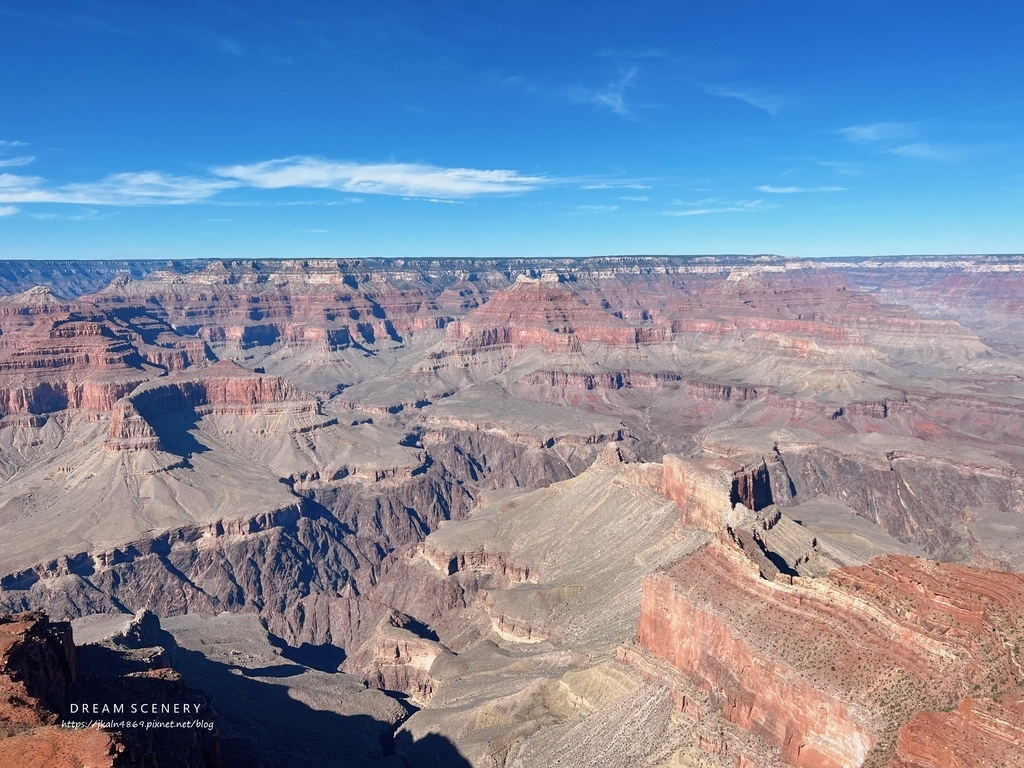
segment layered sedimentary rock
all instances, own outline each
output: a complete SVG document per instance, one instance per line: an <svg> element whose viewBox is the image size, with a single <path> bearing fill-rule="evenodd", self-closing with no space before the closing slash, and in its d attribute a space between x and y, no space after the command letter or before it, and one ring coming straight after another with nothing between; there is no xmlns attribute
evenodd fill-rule
<svg viewBox="0 0 1024 768"><path fill-rule="evenodd" d="M964 698L955 710L940 712L931 711L918 713L901 729L891 764L892 768L979 768L996 765L1017 766L1024 764L1024 714L1019 696L1013 695L997 698Z"/></svg>
<svg viewBox="0 0 1024 768"><path fill-rule="evenodd" d="M158 451L163 449L152 421L184 411L199 413L228 412L241 415L255 415L263 406L289 403L292 414L308 413L314 416L320 415L318 403L307 395L300 395L291 383L279 377L258 375L226 360L201 371L170 375L137 388L113 405L107 446L114 450L130 450L147 449Z"/></svg>
<svg viewBox="0 0 1024 768"><path fill-rule="evenodd" d="M613 658L640 618L640 575L661 565L674 546L720 536L706 551L732 551L756 587L735 588L737 602L798 594L811 614L818 582L845 607L836 576L888 552L1008 569L1024 568L1024 545L1016 535L1024 508L1024 421L1013 295L1024 291L1019 257L826 262L770 257L618 257L592 260L228 261L125 265L19 264L0 273L0 508L0 604L11 610L44 606L60 617L149 608L164 616L232 611L258 615L276 641L372 684L425 705L403 732L423 735L437 722L477 760L539 766L558 748L584 762L605 750L625 765L691 760L771 765L771 741L792 761L821 748L822 760L852 760L873 743L869 759L923 760L948 748L928 740L935 727L999 730L977 715L1003 694L968 690L935 702L897 738L901 719L876 712L845 714L854 689L801 670L799 660L742 633L741 606L720 621L742 662L722 661L723 680L767 670L758 691L792 670L844 736L822 747L815 739L823 724L797 718L782 737L755 705L721 709L718 691L638 646L630 646L632 669ZM618 514L673 521L621 559L619 576L590 568L563 546L579 525L593 532L596 562L632 538L637 519L613 519ZM634 760L630 739L593 732L618 721L646 747ZM489 694L485 684L501 668L522 687ZM702 722L675 719L670 688ZM841 611L815 625L825 637L850 618ZM918 681L943 671L912 665ZM743 729L763 722L763 739Z"/></svg>
<svg viewBox="0 0 1024 768"><path fill-rule="evenodd" d="M932 258L908 258L870 259L857 262L837 262L834 266L843 272L849 281L860 289L876 293L888 302L912 306L925 315L952 318L978 333L985 341L1001 351L1019 356L1024 347L1024 338L1021 334L1018 319L1022 310L1020 288L1024 273L1024 258L1017 256L979 256L940 259Z"/></svg>
<svg viewBox="0 0 1024 768"><path fill-rule="evenodd" d="M449 338L462 340L466 348L477 349L499 346L525 347L536 344L552 352L581 352L583 343L592 342L618 346L663 339L664 332L657 333L650 329L643 330L609 311L607 300L598 306L590 305L568 285L557 280L535 279L521 276L511 288L497 293L482 307L447 328Z"/></svg>
<svg viewBox="0 0 1024 768"><path fill-rule="evenodd" d="M1020 691L1013 647L1022 633L1018 606L1024 594L1020 576L951 567L904 559L883 559L858 569L840 569L824 580L788 585L767 583L727 544L713 544L669 570L647 580L637 638L642 647L662 657L706 689L730 719L780 747L794 765L861 766L876 747L879 757L891 753L895 732L917 709L954 707L964 693L973 690ZM926 726L921 721L903 736L903 755L911 755L913 734ZM1012 734L1022 721L1010 712L1006 732ZM963 746L969 743L973 723L960 722L964 729ZM757 620L760 615L771 615L769 625Z"/></svg>
<svg viewBox="0 0 1024 768"><path fill-rule="evenodd" d="M0 617L0 657L2 664L5 709L3 719L8 728L42 726L56 722L56 714L62 711L69 691L75 680L76 655L70 625L66 623L51 623L41 612Z"/></svg>
<svg viewBox="0 0 1024 768"><path fill-rule="evenodd" d="M636 642L642 651L655 654L705 690L727 718L778 746L791 764L809 766L847 766L893 760L928 760L944 754L967 760L979 726L969 716L969 700L960 719L924 713L899 730L919 709L949 709L970 691L1019 692L1024 684L1017 656L1024 625L1019 616L1024 603L1024 579L1019 575L898 556L875 557L867 565L819 567L839 551L804 532L779 512L758 516L736 498L738 489L762 488L770 500L767 464L737 469L725 461L666 459L664 490L682 506L684 518L721 531L717 541L646 580ZM994 744L1011 744L1020 721L1012 708L993 730ZM942 717L957 728L932 743L925 734ZM644 656L626 648L622 656L645 668ZM687 710L686 696L680 696L680 708ZM898 731L900 747L892 757Z"/></svg>
<svg viewBox="0 0 1024 768"><path fill-rule="evenodd" d="M183 338L144 307L130 306L104 312L87 303L70 303L57 299L45 289L34 288L23 294L0 299L0 413L6 415L26 413L43 414L68 409L110 411L115 401L144 381L169 372L200 365L209 358L209 351L201 340Z"/></svg>
<svg viewBox="0 0 1024 768"><path fill-rule="evenodd" d="M449 650L434 638L423 636L428 631L410 617L391 611L381 620L369 642L372 648L372 661L363 668L369 686L383 690L399 691L407 695L418 707L428 702L437 688L437 682L429 673L439 656L451 655Z"/></svg>

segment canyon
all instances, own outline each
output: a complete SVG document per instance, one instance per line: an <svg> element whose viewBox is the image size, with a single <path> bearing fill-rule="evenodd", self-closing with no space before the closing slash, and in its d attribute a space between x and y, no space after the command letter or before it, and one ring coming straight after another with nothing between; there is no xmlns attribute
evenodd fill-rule
<svg viewBox="0 0 1024 768"><path fill-rule="evenodd" d="M58 766L95 753L112 765L136 765L148 754L189 754L182 765L720 766L829 768L1024 765L1024 335L1024 255L812 260L769 256L624 256L587 259L495 259L65 262L0 263L0 615L0 766L38 747ZM62 730L70 688L96 658L117 652L135 677L194 692L216 712L216 739L165 745L108 729ZM161 656L117 645L125 624L145 611L159 618ZM25 644L47 648L14 665Z"/></svg>

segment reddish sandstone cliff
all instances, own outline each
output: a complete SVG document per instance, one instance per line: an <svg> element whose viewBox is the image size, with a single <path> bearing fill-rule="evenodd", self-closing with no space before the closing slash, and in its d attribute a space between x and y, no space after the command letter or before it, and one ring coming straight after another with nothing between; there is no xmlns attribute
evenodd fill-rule
<svg viewBox="0 0 1024 768"><path fill-rule="evenodd" d="M1017 768L1024 765L1024 703L1018 694L1003 696L997 700L971 697L963 699L955 710L944 712L927 711L918 713L901 729L890 768L987 768L994 766Z"/></svg>
<svg viewBox="0 0 1024 768"><path fill-rule="evenodd" d="M657 334L651 329L638 328L606 309L588 304L572 288L556 281L521 279L509 289L496 293L487 303L447 327L449 338L461 340L465 348L472 350L503 346L521 349L535 344L552 352L579 352L583 342L596 342L609 345L631 345L664 337L663 333Z"/></svg>
<svg viewBox="0 0 1024 768"><path fill-rule="evenodd" d="M0 768L76 768L80 766L120 768L130 765L125 745L113 734L95 729L74 730L61 728L57 723L74 679L76 656L69 623L50 623L43 613L28 613L0 618Z"/></svg>
<svg viewBox="0 0 1024 768"><path fill-rule="evenodd" d="M207 407L217 410L243 414L253 414L261 406L291 402L309 412L319 413L318 403L308 396L299 394L291 383L280 377L254 374L230 361L221 361L205 369L164 377L139 388L114 404L107 447L116 450L147 448L153 450L160 449L160 439L151 422L161 416L179 411Z"/></svg>
<svg viewBox="0 0 1024 768"><path fill-rule="evenodd" d="M644 649L666 660L705 689L730 719L780 747L788 762L809 768L844 768L891 755L898 730L917 709L947 709L971 689L1024 692L1015 649L1024 636L1024 576L897 556L878 558L868 566L839 569L823 579L793 578L794 584L763 581L750 561L728 541L718 541L646 581L636 642ZM964 731L952 741L969 743L980 718L933 716L923 715L898 737L906 765L909 756L942 752L929 734L940 719ZM1010 708L1001 738L1010 744L1020 723L1019 712Z"/></svg>

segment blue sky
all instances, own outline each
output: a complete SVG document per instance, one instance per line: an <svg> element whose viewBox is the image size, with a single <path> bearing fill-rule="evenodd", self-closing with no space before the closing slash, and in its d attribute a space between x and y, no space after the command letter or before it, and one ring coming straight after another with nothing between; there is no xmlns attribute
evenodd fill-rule
<svg viewBox="0 0 1024 768"><path fill-rule="evenodd" d="M774 253L801 256L1024 252L1024 2L892 0L716 0L712 2L426 2L97 2L0 0L0 258L59 258L577 256L625 253Z"/></svg>

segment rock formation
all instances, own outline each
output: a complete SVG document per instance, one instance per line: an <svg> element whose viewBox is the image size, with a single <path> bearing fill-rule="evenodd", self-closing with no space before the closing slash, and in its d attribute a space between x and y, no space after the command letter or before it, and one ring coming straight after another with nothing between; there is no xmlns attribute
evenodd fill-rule
<svg viewBox="0 0 1024 768"><path fill-rule="evenodd" d="M55 620L143 611L184 621L195 649L225 611L279 651L337 682L349 718L365 705L385 747L367 747L368 760L412 762L427 733L443 733L476 765L548 766L558 749L585 763L613 754L620 765L926 764L967 759L983 740L1010 755L1016 732L1012 655L984 639L992 626L1008 640L1024 551L1019 533L1024 504L1024 338L1019 333L1024 259L1015 256L821 261L765 257L377 261L339 260L7 263L0 269L0 609L47 610ZM227 691L237 680L185 653L190 670ZM232 754L247 761L252 738L237 737Z"/></svg>
<svg viewBox="0 0 1024 768"><path fill-rule="evenodd" d="M120 641L138 650L125 654L95 646L75 647L69 623L51 623L43 613L25 613L0 618L0 765L13 767L76 768L83 765L116 768L138 768L155 764L178 765L193 768L217 768L221 765L217 732L189 727L149 731L141 727L106 727L102 723L115 719L109 714L82 714L84 703L122 704L126 702L180 702L185 699L203 706L212 722L213 712L208 697L181 684L179 675L167 667L165 654L141 653L148 635L160 634L159 623L153 615L137 617Z"/></svg>
<svg viewBox="0 0 1024 768"><path fill-rule="evenodd" d="M805 541L805 554L794 558L787 541L772 538L771 531L784 517L776 511L765 525L746 530L736 518L754 518L752 510L728 498L729 474L717 465L718 476L699 484L671 482L665 487L678 493L684 510L698 508L707 524L718 504L720 537L669 568L647 577L636 640L640 652L656 654L704 690L729 719L779 747L785 760L799 766L879 765L891 758L913 766L913 760L968 760L975 729L970 699L963 699L961 718L944 718L954 728L934 744L920 734L945 715L921 713L905 724L918 710L949 710L971 691L999 696L1024 690L1017 654L1024 630L1024 576L889 554L860 565L819 569L818 578L797 575L816 553L818 540ZM1017 711L1009 708L993 742L1010 744L1022 722ZM676 459L671 462L672 478L705 477L703 466ZM622 658L636 658L638 651L627 649Z"/></svg>

